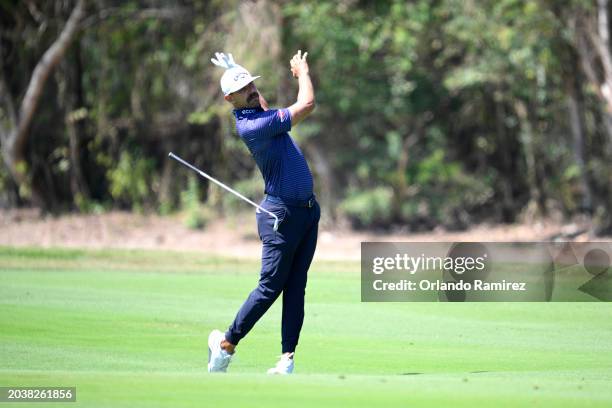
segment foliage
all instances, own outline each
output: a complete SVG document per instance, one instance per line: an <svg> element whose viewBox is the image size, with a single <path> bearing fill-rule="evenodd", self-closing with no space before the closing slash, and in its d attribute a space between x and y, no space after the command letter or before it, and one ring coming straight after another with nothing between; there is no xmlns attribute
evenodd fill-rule
<svg viewBox="0 0 612 408"><path fill-rule="evenodd" d="M567 218L583 212L596 214L603 224L608 223L612 186L609 179L612 150L612 109L604 103L606 92L586 72L590 62L598 76L606 66L594 58L585 60L580 30L596 29L597 10L587 1L558 2L527 0L354 1L258 2L223 1L170 3L130 1L117 3L105 0L89 6L82 33L46 84L27 148L27 181L17 187L3 176L0 202L16 205L42 196L44 205L92 211L92 202L101 208L158 209L164 214L187 207L191 225L202 226L200 201L226 213L243 208L234 198L212 188L195 193L189 174L167 163L167 151L175 151L256 200L262 195L262 180L247 150L235 134L231 110L220 95L218 81L221 73L208 62L214 51L229 51L254 73L263 75L256 84L272 105L289 105L295 98L296 86L286 63L297 49L307 50L316 91L317 111L293 132L313 169L319 199L361 227L407 226L411 228L463 228L478 221L513 222L527 208L537 208L540 216L556 211ZM73 2L46 2L36 6L3 2L1 77L17 107L34 66L61 29ZM2 131L6 129L8 105L0 102ZM569 115L570 101L577 106L576 116ZM588 32L587 40L599 33Z"/></svg>
<svg viewBox="0 0 612 408"><path fill-rule="evenodd" d="M254 171L250 177L236 182L232 187L251 200L257 202L262 198L264 193L263 189L263 185L259 171ZM221 201L221 205L224 211L231 214L245 209L251 209L251 207L247 207L243 200L232 194L227 194L222 191ZM220 188L214 185L213 189L218 189Z"/></svg>
<svg viewBox="0 0 612 408"><path fill-rule="evenodd" d="M210 209L201 205L200 199L200 191L198 181L196 176L190 176L189 179L187 189L181 193L181 208L184 214L184 222L185 226L191 229L204 229L212 217Z"/></svg>
<svg viewBox="0 0 612 408"><path fill-rule="evenodd" d="M341 208L353 221L355 226L360 227L378 227L386 225L389 223L392 212L393 191L389 188L385 187L380 187L369 190L357 190L348 193L346 199L341 203Z"/></svg>
<svg viewBox="0 0 612 408"><path fill-rule="evenodd" d="M120 156L119 161L115 167L109 170L108 177L110 181L110 193L116 203L131 206L136 210L141 211L150 204L152 187L155 175L153 171L155 166L153 159L142 157L138 154L134 154L127 151L123 151Z"/></svg>
<svg viewBox="0 0 612 408"><path fill-rule="evenodd" d="M472 222L472 214L478 211L482 212L484 206L491 202L493 191L490 181L466 173L459 162L450 162L445 158L443 149L437 149L418 163L412 171L412 180L410 184L418 187L412 197L404 201L401 206L401 218L409 223L413 222L415 228L426 226L442 225L450 229L461 229L466 227Z"/></svg>

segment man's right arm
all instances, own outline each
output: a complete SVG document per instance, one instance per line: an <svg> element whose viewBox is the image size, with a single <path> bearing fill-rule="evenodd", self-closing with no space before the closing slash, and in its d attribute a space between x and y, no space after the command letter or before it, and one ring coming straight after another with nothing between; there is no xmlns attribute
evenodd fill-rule
<svg viewBox="0 0 612 408"><path fill-rule="evenodd" d="M293 56L290 62L292 74L298 78L298 84L299 88L296 102L288 108L291 115L291 125L292 127L296 125L312 112L315 108L314 91L311 79L309 75L309 68L306 60L307 52L301 55L301 50Z"/></svg>

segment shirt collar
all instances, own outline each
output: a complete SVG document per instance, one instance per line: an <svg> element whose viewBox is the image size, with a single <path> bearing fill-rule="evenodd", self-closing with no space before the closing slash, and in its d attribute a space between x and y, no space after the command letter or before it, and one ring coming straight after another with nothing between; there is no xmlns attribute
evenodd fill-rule
<svg viewBox="0 0 612 408"><path fill-rule="evenodd" d="M246 108L234 109L233 112L236 117L245 116L261 112L263 112L263 108L259 107L254 107L256 108Z"/></svg>

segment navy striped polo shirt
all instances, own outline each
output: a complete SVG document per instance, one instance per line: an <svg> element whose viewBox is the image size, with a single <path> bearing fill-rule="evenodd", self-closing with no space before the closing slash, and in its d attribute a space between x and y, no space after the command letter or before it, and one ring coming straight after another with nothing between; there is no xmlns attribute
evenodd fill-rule
<svg viewBox="0 0 612 408"><path fill-rule="evenodd" d="M313 178L304 156L288 133L291 128L291 116L288 109L273 109L265 111L260 107L252 108L234 109L237 132L248 148L256 162L265 182L265 192L271 195L294 200L307 200L313 195Z"/></svg>

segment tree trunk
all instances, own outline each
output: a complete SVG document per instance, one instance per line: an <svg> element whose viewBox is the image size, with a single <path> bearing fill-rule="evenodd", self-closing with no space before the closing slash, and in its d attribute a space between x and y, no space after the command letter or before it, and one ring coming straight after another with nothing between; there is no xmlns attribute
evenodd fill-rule
<svg viewBox="0 0 612 408"><path fill-rule="evenodd" d="M592 190L589 181L586 168L586 161L584 150L585 143L584 140L585 131L584 104L582 92L579 81L580 72L574 59L571 63L571 69L567 79L567 103L573 140L573 153L575 162L578 167L579 171L580 188L582 192L581 205L581 211L592 212L593 206Z"/></svg>
<svg viewBox="0 0 612 408"><path fill-rule="evenodd" d="M512 160L511 153L508 147L508 136L504 122L505 120L505 116L504 105L499 101L494 101L496 121L495 119L497 135L500 140L500 146L501 164L504 174L511 174L511 168ZM514 221L515 215L515 206L512 189L512 182L510 177L505 176L501 182L500 188L502 197L501 218L503 222L510 222Z"/></svg>
<svg viewBox="0 0 612 408"><path fill-rule="evenodd" d="M413 194L418 190L418 186L411 187L408 183L406 175L410 162L411 150L422 137L424 129L424 121L417 119L412 122L412 129L408 130L408 126L399 125L400 132L409 134L403 138L401 150L397 162L394 180L394 197L392 210L396 218L401 219L402 205L405 201L410 199Z"/></svg>
<svg viewBox="0 0 612 408"><path fill-rule="evenodd" d="M74 63L67 67L69 82L69 89L67 89L67 112L66 125L69 138L70 164L70 186L73 197L77 205L79 200L90 199L90 192L85 176L84 178L81 156L82 144L82 140L84 132L83 126L84 114L84 99L82 85L82 65L80 51L80 42L76 40L72 58Z"/></svg>
<svg viewBox="0 0 612 408"><path fill-rule="evenodd" d="M177 165L170 160L165 160L163 165L158 196L158 201L163 212L167 212L173 209L177 203L178 193L174 194L177 185L175 171ZM172 151L172 148L167 150Z"/></svg>
<svg viewBox="0 0 612 408"><path fill-rule="evenodd" d="M33 72L18 112L14 112L13 103L3 83L3 78L0 78L0 93L3 97L3 101L9 115L9 129L0 129L0 139L3 158L15 182L18 186L21 194L30 192L31 186L29 182L29 171L26 161L26 148L29 135L29 129L32 122L46 82L51 72L62 58L78 31L80 21L84 14L85 0L78 0L76 5L59 36L38 62ZM42 197L36 197L35 191L31 198L35 205L43 205Z"/></svg>
<svg viewBox="0 0 612 408"><path fill-rule="evenodd" d="M533 215L541 215L545 213L545 209L543 206L543 195L538 178L536 163L536 152L533 128L528 112L527 107L522 101L516 100L514 104L516 112L520 122L520 138L523 148L527 169L527 179L529 188L530 198L528 208L533 208L535 212Z"/></svg>
<svg viewBox="0 0 612 408"><path fill-rule="evenodd" d="M581 13L569 19L568 24L575 37L575 47L580 59L580 63L588 81L592 84L601 103L604 119L604 125L609 141L606 149L608 154L612 156L612 54L610 49L609 30L608 0L597 0L596 23L592 16Z"/></svg>

